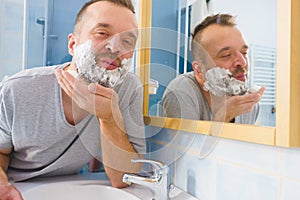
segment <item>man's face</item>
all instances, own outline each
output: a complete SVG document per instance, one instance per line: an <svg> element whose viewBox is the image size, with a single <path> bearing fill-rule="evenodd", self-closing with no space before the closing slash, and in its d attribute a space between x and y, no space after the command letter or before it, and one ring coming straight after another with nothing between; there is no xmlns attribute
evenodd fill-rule
<svg viewBox="0 0 300 200"><path fill-rule="evenodd" d="M204 48L210 56L214 62L215 66L221 67L227 69L232 73L234 78L241 81L247 81L248 61L247 55L248 51L248 47L241 33L237 28L228 26L215 25L211 25L204 29L201 36L201 43Z"/></svg>
<svg viewBox="0 0 300 200"><path fill-rule="evenodd" d="M76 47L74 51L74 59L77 70L79 77L85 80L90 83L97 83L108 88L112 88L117 85L123 82L124 79L132 64L132 59L128 59L124 58L121 62L118 57L113 58L111 61L107 61L107 63L104 63L100 60L103 59L112 58L108 53L99 53L98 55L93 47L93 44L91 40L88 41Z"/></svg>
<svg viewBox="0 0 300 200"><path fill-rule="evenodd" d="M87 9L79 26L81 31L74 36L75 44L73 53L76 66L85 79L91 82L97 82L104 77L108 80L117 79L115 78L122 76L121 72L124 73L129 69L124 70L124 62L129 59L132 58L137 38L137 25L135 16L129 9L111 3L106 1L102 1L93 4ZM93 80L89 79L94 76ZM110 86L105 83L103 85ZM108 77L112 75L115 77Z"/></svg>

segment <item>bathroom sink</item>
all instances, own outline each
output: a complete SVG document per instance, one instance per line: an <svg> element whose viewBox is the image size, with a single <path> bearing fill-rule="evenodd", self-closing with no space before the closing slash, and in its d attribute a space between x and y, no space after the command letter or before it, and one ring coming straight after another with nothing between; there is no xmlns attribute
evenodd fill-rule
<svg viewBox="0 0 300 200"><path fill-rule="evenodd" d="M52 199L59 200L83 200L87 199L91 200L108 199L137 200L141 200L132 194L120 189L114 188L110 186L103 185L99 185L92 183L70 182L60 182L54 183L44 184L37 186L23 193L24 200L54 200Z"/></svg>
<svg viewBox="0 0 300 200"><path fill-rule="evenodd" d="M152 191L148 188L140 185L134 184L127 188L119 189L112 187L105 173L90 173L86 174L80 174L67 176L47 177L43 177L23 182L18 182L14 183L17 189L22 193L24 200L94 200L152 200L153 195ZM170 200L198 200L175 186L170 192Z"/></svg>

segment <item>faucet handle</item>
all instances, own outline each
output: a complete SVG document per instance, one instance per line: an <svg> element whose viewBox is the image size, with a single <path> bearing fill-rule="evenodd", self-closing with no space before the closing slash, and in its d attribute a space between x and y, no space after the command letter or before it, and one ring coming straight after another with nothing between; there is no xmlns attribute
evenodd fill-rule
<svg viewBox="0 0 300 200"><path fill-rule="evenodd" d="M132 159L131 162L136 163L148 163L152 165L154 169L154 172L157 174L161 174L168 173L168 166L163 164L163 163L153 160L141 159Z"/></svg>

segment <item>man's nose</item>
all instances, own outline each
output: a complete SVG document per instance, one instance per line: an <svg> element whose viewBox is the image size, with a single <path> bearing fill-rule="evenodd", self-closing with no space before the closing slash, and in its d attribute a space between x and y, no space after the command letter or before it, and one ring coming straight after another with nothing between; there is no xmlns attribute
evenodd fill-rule
<svg viewBox="0 0 300 200"><path fill-rule="evenodd" d="M246 67L248 63L248 59L247 58L243 53L239 52L236 54L236 57L234 62L234 66L237 67Z"/></svg>
<svg viewBox="0 0 300 200"><path fill-rule="evenodd" d="M112 53L119 53L120 51L120 37L116 35L117 36L113 36L109 39L108 40L106 46L104 47Z"/></svg>

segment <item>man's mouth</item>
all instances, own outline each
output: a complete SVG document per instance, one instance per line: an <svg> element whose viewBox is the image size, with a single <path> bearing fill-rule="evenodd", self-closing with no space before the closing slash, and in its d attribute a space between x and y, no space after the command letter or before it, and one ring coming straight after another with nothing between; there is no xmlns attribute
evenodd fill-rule
<svg viewBox="0 0 300 200"><path fill-rule="evenodd" d="M239 73L241 74L234 74L234 76L233 77L238 80L241 81L245 82L247 79L247 78L246 74L242 73L243 74Z"/></svg>
<svg viewBox="0 0 300 200"><path fill-rule="evenodd" d="M242 67L237 69L233 72L232 73L233 77L238 80L241 81L245 82L247 79L247 70L246 68L242 68Z"/></svg>
<svg viewBox="0 0 300 200"><path fill-rule="evenodd" d="M120 67L119 61L118 63L116 60L106 59L101 59L100 63L101 67L105 68L107 70L113 70L118 68L119 67Z"/></svg>

